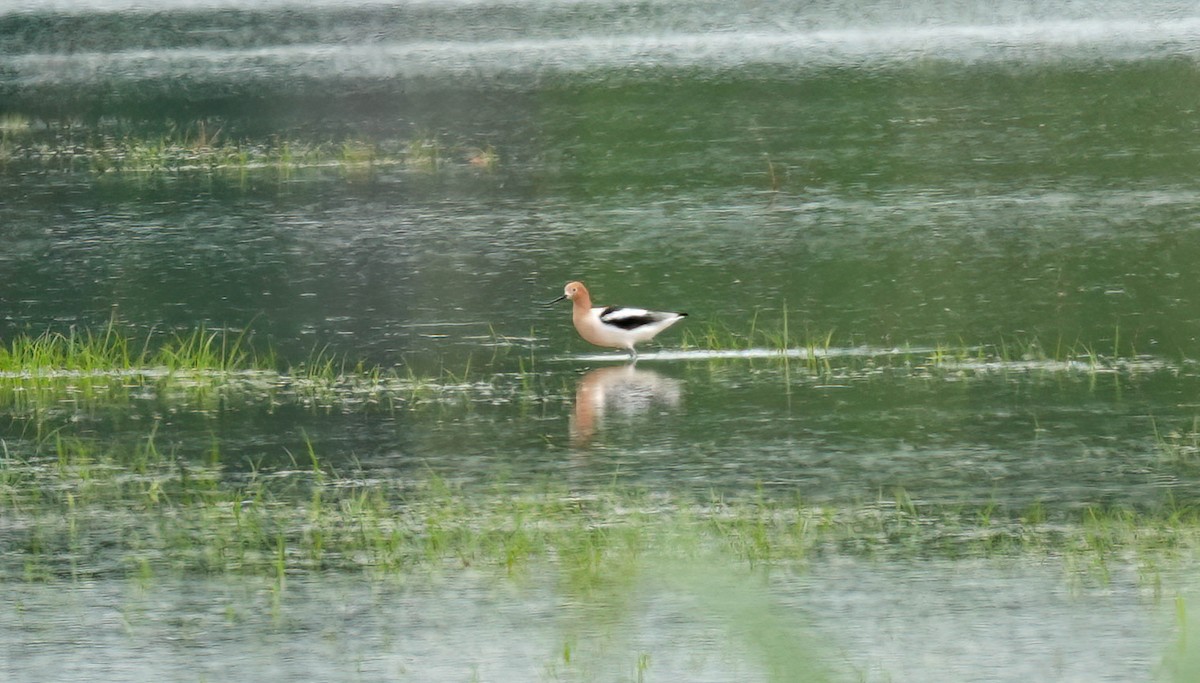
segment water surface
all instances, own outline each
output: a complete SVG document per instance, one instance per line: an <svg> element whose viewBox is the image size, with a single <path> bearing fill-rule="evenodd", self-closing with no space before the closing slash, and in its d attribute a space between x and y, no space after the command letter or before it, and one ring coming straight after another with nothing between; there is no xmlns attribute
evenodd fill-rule
<svg viewBox="0 0 1200 683"><path fill-rule="evenodd" d="M1198 272L1197 100L1200 17L1190 3L812 3L791 8L707 2L171 2L92 1L0 4L0 336L101 328L113 319L148 340L199 327L229 331L288 367L331 357L397 372L369 391L351 381L316 392L270 373L232 377L203 393L156 380L68 378L42 394L21 383L0 391L5 458L45 456L49 433L130 450L152 438L182 463L204 462L217 444L227 478L294 466L311 447L330 468L406 485L435 476L475 489L520 491L553 480L581 493L614 487L730 499L762 497L840 508L895 502L1039 511L1063 521L1094 507L1148 510L1194 502L1197 491ZM290 677L325 666L323 678L635 679L639 653L650 652L653 676L694 680L770 679L769 661L738 656L722 633L683 625L674 588L647 587L646 609L614 621L628 639L572 670L561 659L574 592L457 576L429 587L384 587L337 575L295 579L275 605L266 586L218 577L132 587L118 571L58 592L58 587L5 581L23 607L0 614L8 679L35 680L49 658L83 678ZM809 631L827 635L852 680L1017 680L1050 670L1058 680L1152 680L1172 638L1169 601L1191 589L1173 578L1156 598L1126 564L1104 586L1071 594L1072 568L1027 561L978 567L941 559L893 568L850 555L772 581L764 599ZM541 308L570 278L586 280L598 301L690 312L632 367L586 346L571 330L567 308ZM230 151L221 163L169 161L169 149L199 156L214 147ZM519 658L505 633L516 622L530 629Z"/></svg>

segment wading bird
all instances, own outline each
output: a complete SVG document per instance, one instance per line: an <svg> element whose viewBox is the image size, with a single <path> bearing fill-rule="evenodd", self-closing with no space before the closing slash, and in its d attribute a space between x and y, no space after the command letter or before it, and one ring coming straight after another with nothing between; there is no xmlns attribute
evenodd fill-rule
<svg viewBox="0 0 1200 683"><path fill-rule="evenodd" d="M545 305L549 306L567 298L574 304L572 317L575 328L583 339L597 346L624 349L629 352L631 361L638 359L635 344L647 341L688 314L679 312L662 312L615 306L593 306L589 292L582 282L573 281L566 284L563 295Z"/></svg>

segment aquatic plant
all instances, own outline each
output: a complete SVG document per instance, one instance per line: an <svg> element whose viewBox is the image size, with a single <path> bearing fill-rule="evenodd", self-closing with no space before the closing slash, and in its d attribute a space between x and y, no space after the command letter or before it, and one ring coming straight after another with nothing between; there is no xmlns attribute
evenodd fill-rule
<svg viewBox="0 0 1200 683"><path fill-rule="evenodd" d="M342 163L349 165L362 166L368 166L374 163L378 154L376 147L372 144L364 141L356 140L348 140L342 143L339 157Z"/></svg>
<svg viewBox="0 0 1200 683"><path fill-rule="evenodd" d="M1178 594L1174 600L1175 624L1176 637L1165 658L1163 668L1168 680L1179 683L1185 683L1200 680L1200 648L1196 647L1196 640L1200 631L1200 622L1195 615L1195 606L1182 596Z"/></svg>
<svg viewBox="0 0 1200 683"><path fill-rule="evenodd" d="M29 131L31 127L31 120L26 116L16 113L11 113L0 114L0 135L7 136L20 134Z"/></svg>
<svg viewBox="0 0 1200 683"><path fill-rule="evenodd" d="M795 563L830 554L964 557L974 555L1029 554L1075 557L1085 566L1100 567L1130 553L1150 558L1188 557L1200 549L1200 508L1172 503L1157 508L1095 507L1047 521L1043 509L1008 512L997 506L938 506L922 504L903 491L875 503L853 507L816 506L757 497L741 501L693 499L683 495L614 489L579 493L551 485L467 489L431 474L420 480L375 479L367 472L340 472L327 465L310 446L283 469L272 471L224 461L216 440L201 459L184 459L160 448L154 430L131 446L54 433L35 443L5 443L0 462L0 510L7 521L3 534L8 551L0 560L0 577L33 579L96 573L195 572L274 574L323 570L385 572L472 566L510 573L547 562L558 567L574 593L603 591L623 574L617 569L652 551L666 560L704 553L749 566Z"/></svg>
<svg viewBox="0 0 1200 683"><path fill-rule="evenodd" d="M417 136L408 142L405 157L405 162L408 167L427 172L432 172L438 170L443 158L441 141L433 134L425 133Z"/></svg>
<svg viewBox="0 0 1200 683"><path fill-rule="evenodd" d="M1171 429L1165 433L1160 431L1158 421L1152 417L1151 421L1155 442L1163 459L1175 464L1186 465L1195 465L1200 464L1200 416L1196 416L1192 420L1190 425Z"/></svg>
<svg viewBox="0 0 1200 683"><path fill-rule="evenodd" d="M927 346L908 345L869 347L852 340L838 338L833 330L822 331L809 329L797 335L785 302L781 307L777 322L763 323L762 310L757 309L739 327L726 320L695 321L683 331L682 348L731 353L726 357L737 358L742 351L746 358L768 357L773 353L783 360L802 359L810 372L829 374L838 369L854 370L887 368L928 371L978 372L1011 371L1078 371L1096 375L1159 370L1175 365L1162 359L1138 355L1130 345L1128 353L1121 353L1128 346L1120 341L1119 328L1114 333L1113 354L1104 355L1088 344L1057 339L1051 348L1036 336L1003 336L999 340L973 343L960 339L954 341L938 340Z"/></svg>
<svg viewBox="0 0 1200 683"><path fill-rule="evenodd" d="M70 424L82 417L121 416L152 403L175 412L209 412L218 407L248 403L272 406L293 405L307 409L393 413L398 410L424 410L479 401L534 401L548 392L567 393L569 387L546 388L532 371L505 374L474 366L469 358L460 366L403 363L392 367L374 365L318 347L300 362L288 363L277 357L272 348L253 343L250 330L196 328L180 332L137 331L114 320L97 331L76 328L15 335L0 346L0 408L30 429L50 430Z"/></svg>
<svg viewBox="0 0 1200 683"><path fill-rule="evenodd" d="M9 160L17 154L19 147L16 141L18 137L30 130L30 121L27 117L13 113L8 113L0 116L0 167L6 166Z"/></svg>
<svg viewBox="0 0 1200 683"><path fill-rule="evenodd" d="M170 372L193 371L227 371L270 367L274 360L271 354L257 354L246 345L246 331L213 330L198 328L190 333L160 334L150 330L140 340L124 329L116 318L100 331L72 328L64 332L47 330L37 334L17 334L0 347L0 372L22 376L55 374L64 372L97 374L109 372L123 372L151 368L160 368Z"/></svg>
<svg viewBox="0 0 1200 683"><path fill-rule="evenodd" d="M732 326L726 321L696 322L683 331L683 347L696 348L707 350L737 350L766 349L781 353L797 350L808 350L808 358L815 358L829 349L834 342L834 331L830 330L820 333L807 333L797 336L789 326L789 314L784 304L778 323L764 326L760 321L762 310L755 309L744 329Z"/></svg>
<svg viewBox="0 0 1200 683"><path fill-rule="evenodd" d="M269 173L279 180L287 180L300 170L336 169L356 177L380 167L395 166L431 173L454 161L468 167L495 169L500 154L490 143L481 147L468 140L446 142L429 133L376 140L349 138L333 140L271 135L264 138L234 137L225 122L214 119L152 123L105 119L95 123L52 121L36 122L15 112L0 118L0 167L92 173L94 177L125 176L140 178L199 173L211 175L227 174L242 178L248 173Z"/></svg>

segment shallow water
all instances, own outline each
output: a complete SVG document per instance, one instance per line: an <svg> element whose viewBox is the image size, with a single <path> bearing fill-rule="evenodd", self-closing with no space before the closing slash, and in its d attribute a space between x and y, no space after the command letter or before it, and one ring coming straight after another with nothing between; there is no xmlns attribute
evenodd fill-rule
<svg viewBox="0 0 1200 683"><path fill-rule="evenodd" d="M207 579L172 582L99 581L50 592L39 586L16 585L0 618L10 680L38 680L50 666L67 678L130 681L156 676L241 681L271 677L334 680L634 680L642 654L645 679L712 681L767 680L821 671L844 677L832 680L893 681L962 680L1017 681L1048 676L1060 681L1116 681L1157 680L1170 630L1172 608L1154 599L1131 574L1115 576L1107 586L1064 583L1062 566L984 561L887 566L850 560L812 565L801 575L746 576L723 569L654 572L623 596L566 596L552 583L536 579L505 584L466 571L428 583L380 583L334 576L289 581L281 594L270 580ZM754 620L739 611L741 606L771 612ZM727 604L722 590L743 604Z"/></svg>
<svg viewBox="0 0 1200 683"><path fill-rule="evenodd" d="M0 376L0 430L6 459L37 455L51 433L123 449L154 440L180 462L205 462L217 444L226 476L292 466L311 447L331 469L407 484L435 475L468 487L525 489L553 480L581 492L614 487L850 507L884 501L1043 510L1057 520L1097 505L1150 509L1194 502L1200 482L1197 394L1200 322L1196 102L1200 17L1191 3L811 3L787 9L709 2L232 2L0 2L0 335L102 327L114 316L146 338L203 326L237 333L287 366L333 356L397 371L377 384L310 385L271 373L246 373L192 386L155 376L57 376L49 386ZM722 647L717 636L681 625L670 599L651 589L648 613L619 623L633 642L594 652L593 669L562 671L559 612L575 595L460 576L420 589L357 586L344 576L294 581L275 609L265 588L230 579L139 587L108 576L69 591L15 582L26 611L5 612L8 679L33 680L49 655L86 678L234 677L259 665L283 677L328 665L327 677L479 678L489 680L636 678L637 651L651 652L651 675L692 680L767 677L762 662ZM1011 680L1050 670L1058 680L1091 680L1081 664L1102 656L1108 680L1150 680L1171 639L1169 621L1133 578L1072 597L1054 564L972 567L934 562L894 569L849 556L770 585L770 598L834 641L834 655L867 680ZM691 316L648 347L635 368L576 339L566 308L541 308L570 279L586 280L598 301L688 311ZM155 156L173 140L189 150L224 144L247 156L269 148L319 153L174 165ZM509 653L489 600L508 604L510 620L533 625L525 658ZM124 633L64 629L60 607L84 624L124 624ZM341 600L360 607L339 627L315 615ZM245 598L261 610L230 615L201 605ZM947 633L939 649L911 642L911 633ZM345 647L356 630L386 653ZM1086 625L1103 609L1123 616L1097 631ZM96 648L117 652L109 669L88 655ZM272 636L210 639L216 631L258 633ZM128 602L144 622L111 611ZM129 633L161 636L149 650ZM471 584L448 610L457 581Z"/></svg>

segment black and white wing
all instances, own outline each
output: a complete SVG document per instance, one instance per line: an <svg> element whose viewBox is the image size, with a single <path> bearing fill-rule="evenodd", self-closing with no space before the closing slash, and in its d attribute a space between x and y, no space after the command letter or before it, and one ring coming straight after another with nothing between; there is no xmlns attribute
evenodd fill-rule
<svg viewBox="0 0 1200 683"><path fill-rule="evenodd" d="M676 313L651 311L645 309L610 306L600 311L598 318L602 323L626 330L633 330L654 325L663 321L680 317L685 314Z"/></svg>

